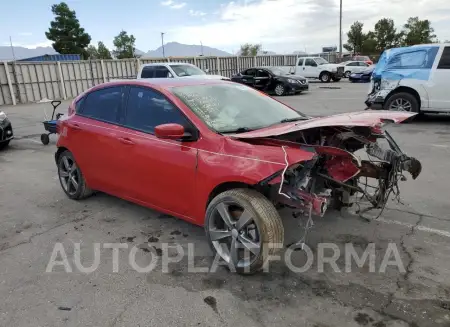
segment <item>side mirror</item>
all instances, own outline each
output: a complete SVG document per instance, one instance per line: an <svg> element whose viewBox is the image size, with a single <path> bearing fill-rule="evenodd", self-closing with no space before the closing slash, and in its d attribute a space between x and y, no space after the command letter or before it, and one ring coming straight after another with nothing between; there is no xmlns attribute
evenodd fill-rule
<svg viewBox="0 0 450 327"><path fill-rule="evenodd" d="M178 124L174 124L168 123L170 124L163 124L156 126L154 130L156 138L157 137L163 139L168 139L177 140L182 138L185 134L185 130L183 126Z"/></svg>

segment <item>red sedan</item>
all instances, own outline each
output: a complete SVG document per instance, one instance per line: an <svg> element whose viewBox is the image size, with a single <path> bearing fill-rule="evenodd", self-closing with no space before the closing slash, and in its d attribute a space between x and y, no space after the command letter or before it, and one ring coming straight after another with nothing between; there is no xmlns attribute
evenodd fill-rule
<svg viewBox="0 0 450 327"><path fill-rule="evenodd" d="M273 255L284 241L283 224L275 207L287 206L308 216L323 216L328 207L338 208L351 205L351 196L357 194L364 196L367 202L378 208L384 206L391 189L396 188L404 170L408 170L415 178L420 172L421 167L418 161L403 154L387 132L380 127L387 120L400 122L415 115L410 113L375 111L368 111L317 118L310 118L266 95L246 86L231 82L216 80L169 79L110 82L93 87L76 98L58 124L59 139L55 156L61 186L69 198L77 200L89 196L95 189L166 213L205 227L206 234L213 250L240 273L254 273L262 268L269 255ZM361 178L373 178L378 181L379 188L370 194L358 183ZM355 156L354 152L363 148L378 161L364 161ZM386 139L391 149L383 149L377 145L377 139Z"/></svg>

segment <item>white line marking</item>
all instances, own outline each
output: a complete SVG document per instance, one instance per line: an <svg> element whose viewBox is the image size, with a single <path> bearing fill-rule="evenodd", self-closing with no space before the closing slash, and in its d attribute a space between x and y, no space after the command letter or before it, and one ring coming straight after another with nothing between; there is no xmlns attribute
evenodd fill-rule
<svg viewBox="0 0 450 327"><path fill-rule="evenodd" d="M437 147L444 148L448 148L449 146L448 145L438 144L431 144L432 146Z"/></svg>
<svg viewBox="0 0 450 327"><path fill-rule="evenodd" d="M446 237L450 238L450 231L441 230L428 227L421 225L419 225L415 227L416 229L425 232L427 232L440 235ZM410 228L413 228L415 225L394 220L386 219L380 217L380 218L377 219L372 221L380 221L389 224L395 224Z"/></svg>

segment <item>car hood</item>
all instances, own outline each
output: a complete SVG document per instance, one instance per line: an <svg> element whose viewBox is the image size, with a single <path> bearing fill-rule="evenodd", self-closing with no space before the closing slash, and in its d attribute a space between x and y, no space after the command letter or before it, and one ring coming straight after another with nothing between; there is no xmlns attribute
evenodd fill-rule
<svg viewBox="0 0 450 327"><path fill-rule="evenodd" d="M343 65L337 64L327 63L329 64L324 64L317 66L319 67L327 69L338 68L336 67L340 67Z"/></svg>
<svg viewBox="0 0 450 327"><path fill-rule="evenodd" d="M219 75L209 75L205 74L207 75L199 75L185 76L180 78L187 78L202 79L215 80L228 79L230 78Z"/></svg>
<svg viewBox="0 0 450 327"><path fill-rule="evenodd" d="M304 130L321 127L344 126L354 126L375 127L387 122L400 123L416 115L415 113L384 111L380 111L367 111L348 113L310 119L303 121L273 125L273 126L248 132L230 135L230 136L243 139L246 138L258 138L276 136Z"/></svg>

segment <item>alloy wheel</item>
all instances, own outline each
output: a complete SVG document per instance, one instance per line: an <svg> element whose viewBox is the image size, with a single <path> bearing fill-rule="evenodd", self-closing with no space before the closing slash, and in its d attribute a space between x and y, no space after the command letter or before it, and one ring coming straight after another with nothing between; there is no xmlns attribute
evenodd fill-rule
<svg viewBox="0 0 450 327"><path fill-rule="evenodd" d="M80 182L80 173L79 169L77 165L73 159L67 156L63 156L59 161L58 170L59 177L61 182L61 184L66 193L70 195L76 194L79 188Z"/></svg>
<svg viewBox="0 0 450 327"><path fill-rule="evenodd" d="M237 203L233 202L220 202L214 209L212 213L212 219L210 219L207 228L213 246L222 259L235 267L241 268L245 268L250 266L260 253L262 247L260 233L256 224L253 214L249 209L245 209Z"/></svg>
<svg viewBox="0 0 450 327"><path fill-rule="evenodd" d="M411 102L403 98L398 98L393 101L392 102L389 107L389 110L396 111L403 111L410 112L412 108L412 106Z"/></svg>
<svg viewBox="0 0 450 327"><path fill-rule="evenodd" d="M276 95L280 96L284 94L284 86L280 84L279 84L275 87L275 91Z"/></svg>

